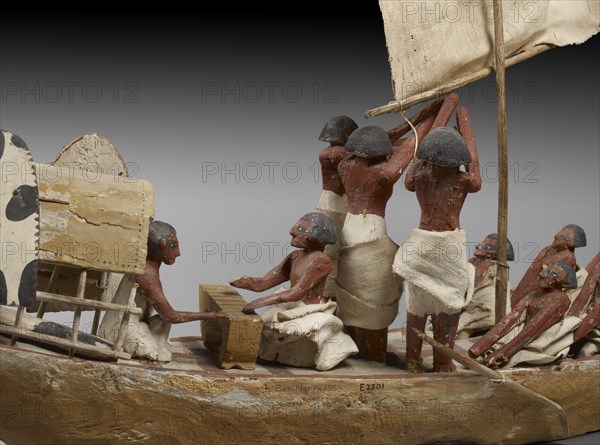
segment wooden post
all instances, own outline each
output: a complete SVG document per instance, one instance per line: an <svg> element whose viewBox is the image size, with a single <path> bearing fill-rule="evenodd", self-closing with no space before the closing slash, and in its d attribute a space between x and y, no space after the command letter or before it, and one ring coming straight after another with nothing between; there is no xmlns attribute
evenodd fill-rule
<svg viewBox="0 0 600 445"><path fill-rule="evenodd" d="M46 292L48 293L52 292L53 287L56 280L60 272L60 266L56 265L55 265L52 272L50 279L46 288ZM45 313L46 301L41 301L40 305L38 309L37 316L39 318L43 318L43 317Z"/></svg>
<svg viewBox="0 0 600 445"><path fill-rule="evenodd" d="M99 289L101 289L100 301L104 302L108 302L107 299L107 295L108 284L111 276L110 272L102 272L101 277L99 281ZM92 332L91 330L92 335L97 335L97 331L99 326L100 318L102 312L100 309L96 309L93 320L92 327Z"/></svg>
<svg viewBox="0 0 600 445"><path fill-rule="evenodd" d="M505 91L505 64L502 4L502 0L494 0L495 57L496 65L496 83L498 91L497 107L498 123L498 200L497 255L497 264L495 310L495 319L497 323L505 314L508 276L507 255L507 224L508 200L507 144L506 112Z"/></svg>
<svg viewBox="0 0 600 445"><path fill-rule="evenodd" d="M75 310L74 314L72 330L72 342L77 343L78 338L78 334L80 322L81 312L82 308L78 306ZM87 280L87 269L82 269L80 274L76 298L84 300L86 282ZM69 357L72 358L74 357L76 350L75 346L69 350Z"/></svg>
<svg viewBox="0 0 600 445"><path fill-rule="evenodd" d="M20 326L22 317L25 309L26 308L22 306L18 306L15 318L14 327L18 330ZM11 338L10 346L14 346L17 342L18 336L17 334L13 334Z"/></svg>

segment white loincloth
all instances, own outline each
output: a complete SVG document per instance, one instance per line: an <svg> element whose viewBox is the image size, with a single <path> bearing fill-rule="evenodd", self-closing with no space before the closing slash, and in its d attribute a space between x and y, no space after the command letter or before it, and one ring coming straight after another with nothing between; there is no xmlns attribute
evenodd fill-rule
<svg viewBox="0 0 600 445"><path fill-rule="evenodd" d="M168 340L171 324L164 321L158 317L151 317L147 323L141 320L139 315L131 314L128 322L123 344L123 350L133 356L131 357L155 361L167 362L171 360L171 353L168 346ZM123 313L114 311L106 311L98 329L98 336L112 342L116 341ZM124 275L112 301L117 304L127 305L131 289L135 281L132 275ZM137 306L146 312L147 306L146 298L138 291L135 301Z"/></svg>
<svg viewBox="0 0 600 445"><path fill-rule="evenodd" d="M333 270L327 277L324 294L326 298L336 298L336 289L335 282L337 275L339 249L341 234L348 207L348 200L347 195L340 196L333 192L328 190L323 190L319 201L315 208L315 212L323 214L329 217L333 221L336 231L336 244L328 244L325 248L325 253L331 258L333 265Z"/></svg>
<svg viewBox="0 0 600 445"><path fill-rule="evenodd" d="M343 333L343 323L334 314L337 304L331 301L323 304L306 304L302 302L296 302L280 304L268 308L261 316L264 322L260 347L258 356L263 359L293 366L315 368L320 371L330 370L346 358L357 353L358 349L353 341L347 334Z"/></svg>
<svg viewBox="0 0 600 445"><path fill-rule="evenodd" d="M458 312L470 302L473 293L475 268L467 261L466 232L462 230L439 232L427 231L419 229L412 229L408 240L402 244L396 255L393 265L393 271L408 282L406 300L407 312L419 316L423 316L441 313L446 313L450 314Z"/></svg>
<svg viewBox="0 0 600 445"><path fill-rule="evenodd" d="M460 317L457 332L457 338L468 338L471 334L481 331L488 330L495 325L495 286L497 269L494 263L484 272L483 277L479 285L475 287L471 301L463 308ZM507 288L506 305L505 314L511 312L511 300L510 283Z"/></svg>
<svg viewBox="0 0 600 445"><path fill-rule="evenodd" d="M558 359L566 356L573 342L573 331L582 323L580 318L572 316L567 316L553 325L538 337L526 345L510 358L509 362L503 368L510 368L522 364L539 365L551 363ZM506 344L511 340L523 329L525 317L524 315L521 322L495 344L494 350Z"/></svg>
<svg viewBox="0 0 600 445"><path fill-rule="evenodd" d="M392 272L392 263L398 247L387 235L385 221L382 217L375 215L356 215L348 213L343 227L339 255L337 286L338 315L345 325L374 330L383 329L389 326L397 316L399 301L402 291L402 280Z"/></svg>

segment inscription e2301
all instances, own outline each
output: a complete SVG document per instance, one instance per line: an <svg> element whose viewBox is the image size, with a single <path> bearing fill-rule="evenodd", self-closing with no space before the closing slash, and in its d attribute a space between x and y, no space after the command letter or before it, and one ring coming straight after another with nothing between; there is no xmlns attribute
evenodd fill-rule
<svg viewBox="0 0 600 445"><path fill-rule="evenodd" d="M361 391L366 391L379 390L384 389L384 384L382 383L361 383L359 387L360 392Z"/></svg>

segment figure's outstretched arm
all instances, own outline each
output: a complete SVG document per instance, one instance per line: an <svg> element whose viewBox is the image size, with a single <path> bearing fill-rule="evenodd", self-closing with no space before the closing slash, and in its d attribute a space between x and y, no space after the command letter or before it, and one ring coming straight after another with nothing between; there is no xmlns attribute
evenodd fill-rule
<svg viewBox="0 0 600 445"><path fill-rule="evenodd" d="M463 137L468 148L471 158L471 163L466 166L466 174L462 176L465 178L469 185L468 190L471 193L479 191L482 185L478 154L475 140L469 115L467 109L462 107L457 110L456 120L457 119L458 130Z"/></svg>
<svg viewBox="0 0 600 445"><path fill-rule="evenodd" d="M594 293L595 288L600 285L600 251L586 267L588 275L581 288L576 298L573 302L569 310L568 314L574 316L580 317L589 303Z"/></svg>
<svg viewBox="0 0 600 445"><path fill-rule="evenodd" d="M538 288L539 274L541 272L543 261L548 252L551 248L551 246L547 246L541 250L527 270L512 294L511 299L511 306L513 307L526 295L534 289Z"/></svg>
<svg viewBox="0 0 600 445"><path fill-rule="evenodd" d="M569 307L570 301L567 295L563 292L554 292L545 296L547 302L541 310L527 322L515 338L485 358L486 366L493 368L497 367L509 361L512 356L526 345L537 338L553 325L562 319Z"/></svg>
<svg viewBox="0 0 600 445"><path fill-rule="evenodd" d="M443 99L439 98L434 100L428 105L417 113L415 116L411 116L409 119L413 126L417 126L428 117L437 113L440 109L443 103ZM405 121L405 122L387 131L391 144L395 145L400 138L411 130L409 123Z"/></svg>
<svg viewBox="0 0 600 445"><path fill-rule="evenodd" d="M451 93L443 102L434 120L429 124L431 117L423 121L423 124L417 128L419 145L431 129L445 126L448 122L459 101L459 96L455 93ZM408 137L392 156L388 162L388 166L392 169L389 174L393 176L397 181L415 155L415 137L414 133ZM407 174L405 181L405 187L410 191L414 191L414 180L416 172L423 163L415 158ZM393 159L397 156L398 160Z"/></svg>
<svg viewBox="0 0 600 445"><path fill-rule="evenodd" d="M581 324L575 331L573 335L575 342L586 336L590 332L597 326L600 324L600 302L591 310L583 320Z"/></svg>
<svg viewBox="0 0 600 445"><path fill-rule="evenodd" d="M382 169L383 174L390 179L390 181L395 182L400 178L409 164L413 157L415 152L415 146L416 138L414 132L404 140L401 145L394 149L394 151ZM434 120L434 116L431 116L426 119L418 126L416 127L419 143L421 142L431 129Z"/></svg>
<svg viewBox="0 0 600 445"><path fill-rule="evenodd" d="M413 192L416 190L415 185L415 180L416 172L422 167L423 161L419 159L414 158L407 173L405 177L405 188L409 191Z"/></svg>
<svg viewBox="0 0 600 445"><path fill-rule="evenodd" d="M147 271L142 275L135 278L143 294L149 301L163 320L169 323L175 324L201 320L207 320L219 318L225 318L226 314L222 312L198 312L176 311L169 303L163 291L162 285L157 271Z"/></svg>
<svg viewBox="0 0 600 445"><path fill-rule="evenodd" d="M476 342L473 345L468 352L471 357L475 358L482 355L493 345L510 331L519 321L523 313L526 309L529 298L524 298L519 303L512 311L507 314L497 323L481 338Z"/></svg>
<svg viewBox="0 0 600 445"><path fill-rule="evenodd" d="M307 270L290 289L285 290L269 296L258 299L247 304L242 311L246 312L251 312L258 308L281 303L300 301L306 297L316 288L325 281L328 275L333 269L333 262L325 254L314 258L307 266Z"/></svg>
<svg viewBox="0 0 600 445"><path fill-rule="evenodd" d="M291 261L291 253L284 260L268 272L262 277L253 277L243 276L233 279L229 284L234 287L240 288L257 292L261 292L283 283L289 280Z"/></svg>

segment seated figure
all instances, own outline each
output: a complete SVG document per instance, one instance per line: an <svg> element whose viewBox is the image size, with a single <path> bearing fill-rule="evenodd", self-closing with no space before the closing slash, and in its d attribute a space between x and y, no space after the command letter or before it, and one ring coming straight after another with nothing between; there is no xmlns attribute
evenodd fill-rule
<svg viewBox="0 0 600 445"><path fill-rule="evenodd" d="M585 232L580 226L573 224L569 224L561 229L554 237L552 244L542 249L536 257L515 289L511 297L511 306L514 308L519 301L527 295L536 290L540 290L539 286L538 277L543 268L556 261L562 261L568 264L572 267L576 268L577 264L575 256L575 248L579 247L583 247L587 244Z"/></svg>
<svg viewBox="0 0 600 445"><path fill-rule="evenodd" d="M471 301L462 309L458 325L457 338L462 339L481 334L490 329L495 323L495 287L497 268L497 234L493 233L486 236L484 240L475 247L474 256L468 260L475 268L474 292ZM514 251L511 243L507 239L507 261L514 261ZM510 284L507 288L506 313L510 312Z"/></svg>
<svg viewBox="0 0 600 445"><path fill-rule="evenodd" d="M563 289L577 287L575 271L570 265L562 261L556 261L540 272L538 286L540 290L534 290L521 299L515 307L469 349L469 355L475 358L483 355L486 366L493 368L502 366L511 367L521 363L534 364L546 364L566 355L573 340L573 332L581 323L581 319L566 314L571 304L569 297ZM495 344L498 348L485 355Z"/></svg>
<svg viewBox="0 0 600 445"><path fill-rule="evenodd" d="M334 315L337 306L334 301L328 301L324 294L326 280L333 267L332 260L323 252L326 245L335 243L336 237L334 224L327 216L317 213L307 213L290 229L291 245L297 248L286 257L282 262L262 277L253 277L243 276L229 282L232 286L257 292L268 290L289 280L291 285L289 289L278 290L272 295L255 300L245 305L244 312L251 312L258 308L275 305L261 314L264 322L261 343L258 355L262 359L300 367L313 367L321 371L333 368L347 357L358 352L356 345L349 336L342 331L343 327L341 320Z"/></svg>
<svg viewBox="0 0 600 445"><path fill-rule="evenodd" d="M128 303L129 294L134 283L139 284L135 300L137 306L143 309L142 316L131 315L123 344L124 351L130 353L132 357L155 361L167 362L171 360L171 354L167 342L170 330L171 324L226 317L225 313L217 312L193 312L177 311L171 306L163 292L159 271L162 264L173 265L180 254L179 244L175 229L169 224L159 221L152 221L150 225L148 237L148 249L144 273L140 275L127 274L123 277L112 302L123 305ZM122 314L114 311L107 311L100 325L99 332L100 336L110 341L116 341Z"/></svg>

